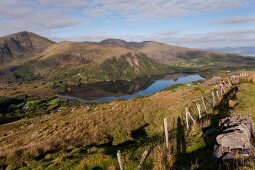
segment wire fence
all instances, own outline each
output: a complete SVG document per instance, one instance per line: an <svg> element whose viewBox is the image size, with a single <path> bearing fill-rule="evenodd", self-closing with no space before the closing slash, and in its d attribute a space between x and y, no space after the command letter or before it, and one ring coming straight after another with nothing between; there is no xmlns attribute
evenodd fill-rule
<svg viewBox="0 0 255 170"><path fill-rule="evenodd" d="M178 118L174 118L171 122L171 126L169 126L166 117L164 120L164 131L153 136L147 139L136 148L131 154L128 161L137 163L135 169L149 170L152 169L173 169L175 160L177 154L185 152L186 148L183 142L185 139L185 137L189 132L194 124L201 124L205 120L204 117L208 116L216 108L223 102L224 97L236 89L239 84L249 82L248 75L246 72L243 72L238 75L233 75L226 78L216 83L216 84L212 91L191 102L189 106L185 107L184 112ZM120 149L117 154L119 165L120 170L125 170L125 165Z"/></svg>

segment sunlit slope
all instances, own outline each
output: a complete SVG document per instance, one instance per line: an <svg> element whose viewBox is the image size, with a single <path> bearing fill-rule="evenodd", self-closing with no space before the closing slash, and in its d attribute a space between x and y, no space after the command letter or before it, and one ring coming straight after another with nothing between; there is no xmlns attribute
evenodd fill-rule
<svg viewBox="0 0 255 170"><path fill-rule="evenodd" d="M118 39L109 39L98 42L79 42L65 41L56 43L33 33L24 32L0 38L1 40L10 39L17 39L22 46L22 50L15 55L13 61L19 61L21 62L4 62L3 49L1 54L2 62L0 70L0 80L13 82L18 81L27 82L37 80L42 80L53 83L58 88L61 86L102 81L115 80L119 79L126 80L130 80L136 77L160 74L165 74L171 72L202 72L237 69L252 68L255 64L255 60L250 58L245 58L240 56L220 53L214 53L200 50L174 46L166 44L151 41L137 42L128 42ZM15 51L16 47L12 45L10 49ZM18 55L18 60L16 59Z"/></svg>

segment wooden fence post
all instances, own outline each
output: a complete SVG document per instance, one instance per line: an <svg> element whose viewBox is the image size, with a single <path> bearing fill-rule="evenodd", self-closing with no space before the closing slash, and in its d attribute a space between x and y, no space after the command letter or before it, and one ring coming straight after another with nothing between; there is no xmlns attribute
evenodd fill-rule
<svg viewBox="0 0 255 170"><path fill-rule="evenodd" d="M201 119L202 118L201 113L201 105L196 103L196 107L198 111L199 119Z"/></svg>
<svg viewBox="0 0 255 170"><path fill-rule="evenodd" d="M225 95L226 92L226 88L225 90L224 84L221 84L223 92L224 92Z"/></svg>
<svg viewBox="0 0 255 170"><path fill-rule="evenodd" d="M214 92L212 92L212 102L214 108L216 104L215 96Z"/></svg>
<svg viewBox="0 0 255 170"><path fill-rule="evenodd" d="M230 77L231 84L235 84L234 77Z"/></svg>
<svg viewBox="0 0 255 170"><path fill-rule="evenodd" d="M225 89L223 84L221 83L220 85L221 89L220 87L221 91L221 96L224 96L225 92Z"/></svg>
<svg viewBox="0 0 255 170"><path fill-rule="evenodd" d="M218 100L219 103L221 100L218 90L217 89L216 93Z"/></svg>
<svg viewBox="0 0 255 170"><path fill-rule="evenodd" d="M223 80L223 84L224 84L229 88L231 87L224 81Z"/></svg>
<svg viewBox="0 0 255 170"><path fill-rule="evenodd" d="M191 114L187 106L185 109L185 111L192 121L194 125L195 123L196 125L196 122L192 115Z"/></svg>
<svg viewBox="0 0 255 170"><path fill-rule="evenodd" d="M230 88L232 85L232 84L230 80L230 78L228 78L228 84Z"/></svg>
<svg viewBox="0 0 255 170"><path fill-rule="evenodd" d="M164 118L164 126L165 136L166 148L169 149L169 138L168 129L168 125L167 118Z"/></svg>
<svg viewBox="0 0 255 170"><path fill-rule="evenodd" d="M188 114L185 109L185 116L186 124L186 128L189 129L189 125Z"/></svg>
<svg viewBox="0 0 255 170"><path fill-rule="evenodd" d="M230 80L232 84L236 84L236 80L235 77L230 77Z"/></svg>
<svg viewBox="0 0 255 170"><path fill-rule="evenodd" d="M148 156L149 153L146 149L142 155L140 162L137 168L136 167L137 170L142 168L142 166L146 160Z"/></svg>
<svg viewBox="0 0 255 170"><path fill-rule="evenodd" d="M206 113L208 113L207 107L206 106L205 101L203 97L201 97L202 102Z"/></svg>
<svg viewBox="0 0 255 170"><path fill-rule="evenodd" d="M119 149L117 152L117 157L119 165L120 170L124 170L123 161L121 154L121 152Z"/></svg>

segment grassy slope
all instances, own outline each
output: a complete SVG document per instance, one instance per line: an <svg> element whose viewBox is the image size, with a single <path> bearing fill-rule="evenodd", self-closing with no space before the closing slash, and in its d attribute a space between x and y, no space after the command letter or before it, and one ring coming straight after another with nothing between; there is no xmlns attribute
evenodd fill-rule
<svg viewBox="0 0 255 170"><path fill-rule="evenodd" d="M162 121L164 117L169 117L170 120L181 114L187 104L210 88L211 87L201 87L197 85L189 87L184 85L171 88L167 91L160 92L150 97L142 98L126 101L115 101L109 104L103 104L90 108L81 108L75 111L70 112L58 113L54 115L49 115L4 125L0 126L3 132L0 136L5 136L7 131L12 131L16 136L8 135L2 139L5 144L8 140L8 147L3 149L9 151L16 150L22 140L21 148L28 147L28 151L21 149L21 156L24 152L25 158L28 153L37 154L38 150L42 150L50 153L49 155L53 157L49 161L47 154L38 162L34 162L34 164L28 166L36 166L49 163L53 166L55 161L61 157L68 157L69 154L78 156L77 161L73 166L79 166L84 167L83 162L90 161L92 167L96 165L97 159L102 159L102 162L106 161L106 165L99 165L104 167L116 162L115 157L116 149L123 146L117 144L124 143L130 141L140 142L132 134L139 129L143 129L146 135L153 136L154 134L162 131ZM32 126L27 126L27 128L20 128L28 122L32 122ZM65 166L65 160L58 162L59 167ZM9 163L13 165L13 157L8 158ZM66 158L67 162L75 161L71 158ZM85 147L92 144L96 147ZM84 156L84 152L88 152L88 156ZM95 152L89 151L94 148ZM124 145L125 150L128 146ZM61 152L57 151L61 148ZM118 145L117 148L113 145ZM31 152L31 146L33 148Z"/></svg>
<svg viewBox="0 0 255 170"><path fill-rule="evenodd" d="M156 134L162 131L162 121L164 117L168 117L170 121L175 117L182 115L185 106L202 94L210 92L214 84L205 85L194 85L190 87L184 85L180 86L172 87L167 90L148 97L124 101L115 101L108 104L102 104L95 106L77 108L76 110L59 113L23 120L0 126L0 135L2 146L0 149L1 153L10 152L6 160L10 166L24 166L28 168L42 168L51 167L48 169L65 168L88 169L99 168L106 169L110 167L117 166L116 155L117 149L121 149L125 155L130 155L133 149L140 146L148 137L152 137ZM229 114L248 115L254 119L253 108L255 88L255 84L242 84L236 98L240 104L229 112L224 109L228 103L223 104L224 108L220 108L213 113L213 118L197 126L189 133L185 135L186 147L186 153L177 154L175 166L212 169L214 168L211 158L212 150L215 136L205 137L201 130L217 125L220 118ZM132 162L128 161L127 169L133 169L138 162ZM137 130L139 136L134 135ZM218 111L222 114L217 115ZM132 140L134 143L127 142ZM181 135L182 131L177 133Z"/></svg>
<svg viewBox="0 0 255 170"><path fill-rule="evenodd" d="M152 75L165 73L168 71L168 67L164 64L160 64L142 54L127 53L127 54L116 57L112 56L102 62L97 59L91 59L85 58L80 61L75 59L78 56L68 56L67 59L59 59L55 57L51 58L47 58L47 60L31 61L24 64L20 66L15 67L14 76L21 81L30 81L35 80L42 79L57 83L62 82L65 84L76 84L92 82L100 81L121 79L128 80L132 79L139 76Z"/></svg>
<svg viewBox="0 0 255 170"><path fill-rule="evenodd" d="M213 148L216 142L215 141L216 133L211 133L213 134L207 136L202 133L211 128L216 127L221 119L227 116L236 116L234 115L242 116L246 116L252 119L254 125L255 121L254 111L255 91L254 77L253 79L253 83L245 83L240 85L237 92L225 97L227 98L222 102L221 106L215 109L214 112L211 112L212 117L208 115L208 121L207 119L195 126L193 128L189 134L186 134L185 140L186 142L186 152L181 154L178 158L177 154L176 165L178 167L192 167L195 169L216 169L215 165L212 159ZM255 168L254 163L251 162L247 165L240 165L239 167L235 167L234 169L245 169L249 170ZM230 99L238 104L233 107L229 107L229 99ZM233 169L231 166L230 169Z"/></svg>
<svg viewBox="0 0 255 170"><path fill-rule="evenodd" d="M144 133L142 140L157 133L162 131L162 120L165 116L171 120L183 113L184 107L189 101L193 100L211 87L200 87L196 85L191 87L183 86L177 87L182 90L172 89L161 92L149 97L136 99L127 101L115 101L109 104L79 108L72 111L66 111L52 115L46 115L30 119L25 119L0 126L0 140L3 145L0 149L1 154L9 153L6 159L1 158L2 164L8 163L11 166L27 166L31 168L40 167L44 168L50 165L52 169L57 168L69 168L78 167L82 169L100 167L104 169L112 165L116 165L116 158L115 160L116 149L121 148L127 154L131 152L128 150L130 146L135 147L139 146L139 140L133 135L135 131L140 130ZM121 55L131 51L121 48L116 48L112 51L107 48L98 50L98 45L86 47L80 42L74 50L68 51L74 46L68 43L67 51L63 51L52 45L51 53L46 53L50 55L39 56L39 68L36 61L29 61L22 65L16 66L15 76L26 82L21 84L14 83L12 84L1 83L1 96L21 94L40 95L52 95L53 92L51 83L41 79L45 74L51 80L63 85L67 83L73 84L83 82L122 78L127 79L140 75L153 74L161 73L167 70L166 66L156 63L143 55ZM195 71L204 72L207 76L217 72L247 68L255 65L254 60L245 58L241 58L237 56L217 55L207 56L197 58L174 60L179 66L172 66L172 70L185 71ZM190 154L182 155L181 160L177 160L185 165L194 164L196 157L200 161L204 154L210 156L210 150L205 153L199 151L199 149L204 147L205 142L202 134L194 131L187 143L187 149ZM90 60L99 55L100 60L93 62ZM118 52L117 58L112 58L116 51ZM208 164L209 160L206 159L202 164ZM131 141L135 142L135 144L125 143ZM101 55L100 51L107 56Z"/></svg>
<svg viewBox="0 0 255 170"><path fill-rule="evenodd" d="M75 148L83 148L87 151L86 146L93 144L100 145L104 144L115 145L131 140L136 141L136 139L132 136L132 132L144 126L146 134L150 136L162 130L161 124L164 117L166 116L171 119L181 113L186 102L195 98L195 94L199 95L201 92L201 88L194 88L183 86L181 91L177 91L173 90L160 92L150 97L125 101L116 101L109 104L102 104L95 107L87 109L81 108L71 112L57 113L53 115L48 115L31 119L26 119L8 124L1 125L1 141L4 147L1 147L1 154L3 151L12 152L20 149L23 156L26 157L27 152L34 152L37 154L38 150L53 152L57 149L71 148L74 153ZM8 160L10 164L14 164L13 159L10 153ZM99 157L107 157L107 154L104 154ZM81 158L86 162L86 156ZM15 164L17 165L22 159ZM12 132L9 136L8 132ZM99 154L101 152L95 151ZM25 124L29 124L24 127ZM103 148L103 150L109 147Z"/></svg>
<svg viewBox="0 0 255 170"><path fill-rule="evenodd" d="M255 116L254 112L255 108L254 104L255 102L255 85L253 84L244 84L240 86L240 89L238 93L237 92L237 96L236 100L238 101L238 105L230 112L234 115L244 115L248 116L252 118L254 123L255 123Z"/></svg>

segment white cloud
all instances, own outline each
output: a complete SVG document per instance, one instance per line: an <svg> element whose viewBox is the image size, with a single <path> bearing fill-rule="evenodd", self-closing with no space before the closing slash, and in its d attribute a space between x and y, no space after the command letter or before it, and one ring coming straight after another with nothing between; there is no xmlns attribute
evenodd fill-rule
<svg viewBox="0 0 255 170"><path fill-rule="evenodd" d="M255 15L251 16L251 15L247 16L238 16L225 18L218 20L214 21L213 23L225 25L241 24L246 23L250 23L255 22Z"/></svg>
<svg viewBox="0 0 255 170"><path fill-rule="evenodd" d="M127 21L132 20L140 20L144 21L162 19L183 16L197 15L204 12L221 11L229 9L246 7L251 4L254 4L254 0L152 0L69 0L1 0L0 7L0 35L3 35L24 30L32 31L47 36L56 36L52 34L62 28L71 27L88 22L103 17L109 20L116 19L117 16ZM114 35L106 35L103 33L93 35L89 35L73 38L79 40L99 40L111 37L120 38L133 41L152 40L184 46L193 47L227 46L231 45L233 46L250 43L254 43L255 30L249 30L247 31L223 32L214 32L203 34L183 34L179 32L158 33L153 35L143 36L138 35L134 36L125 35L118 37ZM238 18L227 18L217 22L221 24L229 24L249 22L255 20L254 16L249 18L236 17ZM62 39L61 37L56 39Z"/></svg>
<svg viewBox="0 0 255 170"><path fill-rule="evenodd" d="M40 4L48 5L53 6L56 8L75 9L83 9L85 16L98 16L98 11L100 15L101 14L106 14L115 13L120 14L129 19L145 19L147 18L152 19L156 19L170 17L174 17L197 14L202 12L213 11L219 11L228 9L237 8L243 7L253 3L252 0L153 0L155 1L147 0L93 0L53 0L55 1L47 0L39 0Z"/></svg>
<svg viewBox="0 0 255 170"><path fill-rule="evenodd" d="M48 32L52 30L62 28L79 24L86 22L86 20L81 18L72 16L65 10L56 10L55 8L51 8L46 6L43 6L38 3L36 3L32 0L21 1L19 0L2 0L0 7L0 28L1 26L0 34L4 34L21 31L26 30L30 31L43 32Z"/></svg>
<svg viewBox="0 0 255 170"><path fill-rule="evenodd" d="M158 41L182 46L200 48L208 48L229 47L235 47L250 46L254 46L255 42L255 30L240 30L238 31L233 31L215 32L211 32L203 34L180 34L182 33L174 34L169 34L169 36L165 33L164 32L162 37L162 33L159 33L151 36L151 39Z"/></svg>
<svg viewBox="0 0 255 170"><path fill-rule="evenodd" d="M149 20L175 17L189 15L193 15L204 12L211 11L218 11L246 6L252 2L252 0L177 0L117 0L45 0L1 0L0 9L0 28L10 28L6 30L1 29L0 34L4 34L10 32L25 30L38 30L39 32L47 30L48 31L55 29L62 28L79 24L95 19L98 17L105 17L110 20L112 19L108 15L116 15L128 20L144 20L149 19Z"/></svg>
<svg viewBox="0 0 255 170"><path fill-rule="evenodd" d="M142 0L134 0L130 1L120 0L105 0L104 2L100 3L103 8L109 11L113 11L128 16L128 17L157 19L159 18L174 17L197 14L202 12L211 11L218 11L233 8L243 7L243 6L247 5L247 1L237 0L230 0L232 1L226 0L184 0L158 0L154 1Z"/></svg>

